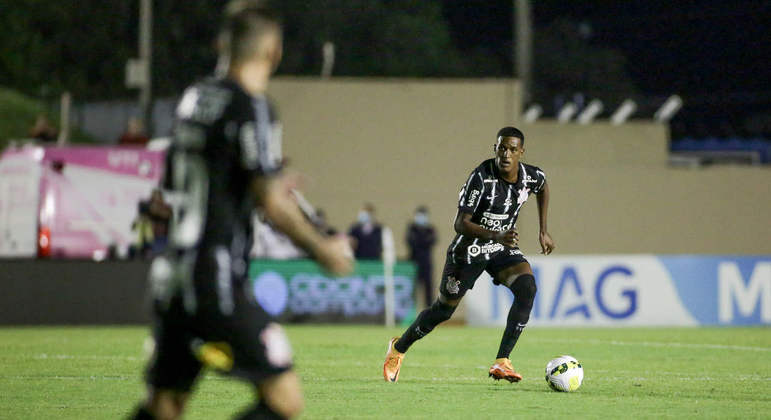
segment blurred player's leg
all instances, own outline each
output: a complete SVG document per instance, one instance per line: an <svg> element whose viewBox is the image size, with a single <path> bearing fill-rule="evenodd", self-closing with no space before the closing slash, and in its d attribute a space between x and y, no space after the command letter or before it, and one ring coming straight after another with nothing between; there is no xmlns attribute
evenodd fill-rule
<svg viewBox="0 0 771 420"><path fill-rule="evenodd" d="M241 414L237 419L242 420L271 419L285 419L297 416L304 409L304 404L298 376L292 371L288 371L275 377L269 379L259 385L258 390L260 397L259 403L254 407Z"/></svg>
<svg viewBox="0 0 771 420"><path fill-rule="evenodd" d="M134 420L175 419L180 418L190 394L186 392L180 392L172 390L155 390L148 388L148 399L146 403L140 406L133 416Z"/></svg>

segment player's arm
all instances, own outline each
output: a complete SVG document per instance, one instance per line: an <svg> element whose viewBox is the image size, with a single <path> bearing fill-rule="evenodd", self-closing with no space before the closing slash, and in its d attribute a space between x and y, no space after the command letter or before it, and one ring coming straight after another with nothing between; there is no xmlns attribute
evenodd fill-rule
<svg viewBox="0 0 771 420"><path fill-rule="evenodd" d="M320 235L312 225L306 220L290 192L291 184L285 175L275 176L256 176L252 182L252 190L258 204L263 208L265 217L278 229L289 237L292 241L310 254L330 272L337 275L343 275L349 273L352 269L352 258L348 244L345 238L337 237L326 238Z"/></svg>
<svg viewBox="0 0 771 420"><path fill-rule="evenodd" d="M536 194L539 216L539 239L541 247L541 253L548 255L554 250L555 245L553 240L548 232L547 221L549 198L549 189L548 184L544 180L544 184L540 191Z"/></svg>
<svg viewBox="0 0 771 420"><path fill-rule="evenodd" d="M464 212L459 209L456 215L454 226L456 232L465 236L472 237L484 240L492 240L509 247L516 247L518 242L518 234L516 228L507 231L499 232L487 229L471 221L472 214Z"/></svg>

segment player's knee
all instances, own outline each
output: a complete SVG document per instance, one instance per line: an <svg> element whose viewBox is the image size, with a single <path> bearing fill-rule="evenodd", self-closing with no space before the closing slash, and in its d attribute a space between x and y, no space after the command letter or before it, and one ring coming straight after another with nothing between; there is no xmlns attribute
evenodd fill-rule
<svg viewBox="0 0 771 420"><path fill-rule="evenodd" d="M304 402L300 388L299 379L294 372L290 371L280 375L262 386L260 390L261 398L268 407L278 415L284 418L292 418L297 416L304 410Z"/></svg>
<svg viewBox="0 0 771 420"><path fill-rule="evenodd" d="M457 306L444 302L440 300L436 300L432 306L432 310L436 315L437 319L443 322L449 320L454 312Z"/></svg>
<svg viewBox="0 0 771 420"><path fill-rule="evenodd" d="M304 402L302 398L303 397L293 398L289 396L285 396L285 398L271 400L266 402L273 412L282 417L288 419L297 417L304 409Z"/></svg>
<svg viewBox="0 0 771 420"><path fill-rule="evenodd" d="M304 409L304 402L301 396L299 394L295 396L286 395L281 398L268 400L266 403L272 411L283 418L296 418Z"/></svg>
<svg viewBox="0 0 771 420"><path fill-rule="evenodd" d="M512 292L514 293L517 300L524 302L528 302L532 303L537 292L537 288L534 276L531 274L522 274L515 279L511 287Z"/></svg>
<svg viewBox="0 0 771 420"><path fill-rule="evenodd" d="M159 395L159 396L150 400L147 408L150 414L157 420L174 420L179 418L182 414L184 405L178 403L174 397L170 395Z"/></svg>

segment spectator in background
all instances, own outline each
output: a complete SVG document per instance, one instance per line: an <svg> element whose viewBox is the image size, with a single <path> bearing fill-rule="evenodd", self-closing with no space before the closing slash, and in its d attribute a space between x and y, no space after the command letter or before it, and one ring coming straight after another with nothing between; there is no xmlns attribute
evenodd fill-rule
<svg viewBox="0 0 771 420"><path fill-rule="evenodd" d="M131 117L128 121L126 130L120 137L118 141L119 145L145 145L149 140L148 136L145 133L144 125L140 119L136 117Z"/></svg>
<svg viewBox="0 0 771 420"><path fill-rule="evenodd" d="M130 256L138 256L147 257L160 254L165 249L168 242L168 233L172 215L172 208L165 202L161 190L156 188L152 191L151 198L146 201L140 201L138 205L138 212L137 216L132 224L132 229L137 235L136 242L130 252Z"/></svg>
<svg viewBox="0 0 771 420"><path fill-rule="evenodd" d="M413 221L408 227L406 239L410 252L410 260L416 264L417 268L417 272L416 281L423 286L426 307L430 307L433 302L432 293L432 280L433 276L432 257L432 249L436 242L436 233L434 228L429 222L429 213L426 206L421 206L416 209Z"/></svg>
<svg viewBox="0 0 771 420"><path fill-rule="evenodd" d="M157 188L152 191L151 199L148 204L149 216L152 225L153 237L152 247L151 251L154 256L164 251L168 242L168 237L169 227L172 216L172 209L170 205L166 203L161 190Z"/></svg>
<svg viewBox="0 0 771 420"><path fill-rule="evenodd" d="M382 226L375 220L375 207L370 203L365 203L363 207L358 213L357 222L353 224L349 230L348 234L352 239L352 246L354 250L354 255L356 259L381 259L383 247L382 245L383 231Z"/></svg>
<svg viewBox="0 0 771 420"><path fill-rule="evenodd" d="M29 134L31 138L38 140L42 142L56 142L58 135L57 129L53 127L47 117L43 114L39 114L36 118L35 124L31 129Z"/></svg>
<svg viewBox="0 0 771 420"><path fill-rule="evenodd" d="M150 256L153 242L153 234L152 223L149 216L149 210L146 201L140 201L138 204L138 211L136 216L132 223L131 228L135 236L135 241L129 248L129 258L146 258Z"/></svg>

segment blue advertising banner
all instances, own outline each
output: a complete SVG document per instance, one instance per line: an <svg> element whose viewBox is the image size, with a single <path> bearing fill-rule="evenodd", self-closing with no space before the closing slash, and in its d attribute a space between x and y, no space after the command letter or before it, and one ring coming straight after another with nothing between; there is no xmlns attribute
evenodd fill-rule
<svg viewBox="0 0 771 420"><path fill-rule="evenodd" d="M611 256L554 256L529 258L537 280L538 290L530 321L530 325L584 325L588 326L661 325L771 325L771 256L696 256L615 255ZM475 325L505 325L508 310L513 300L512 294L506 287L494 287L488 274L483 274L465 298L467 321Z"/></svg>

